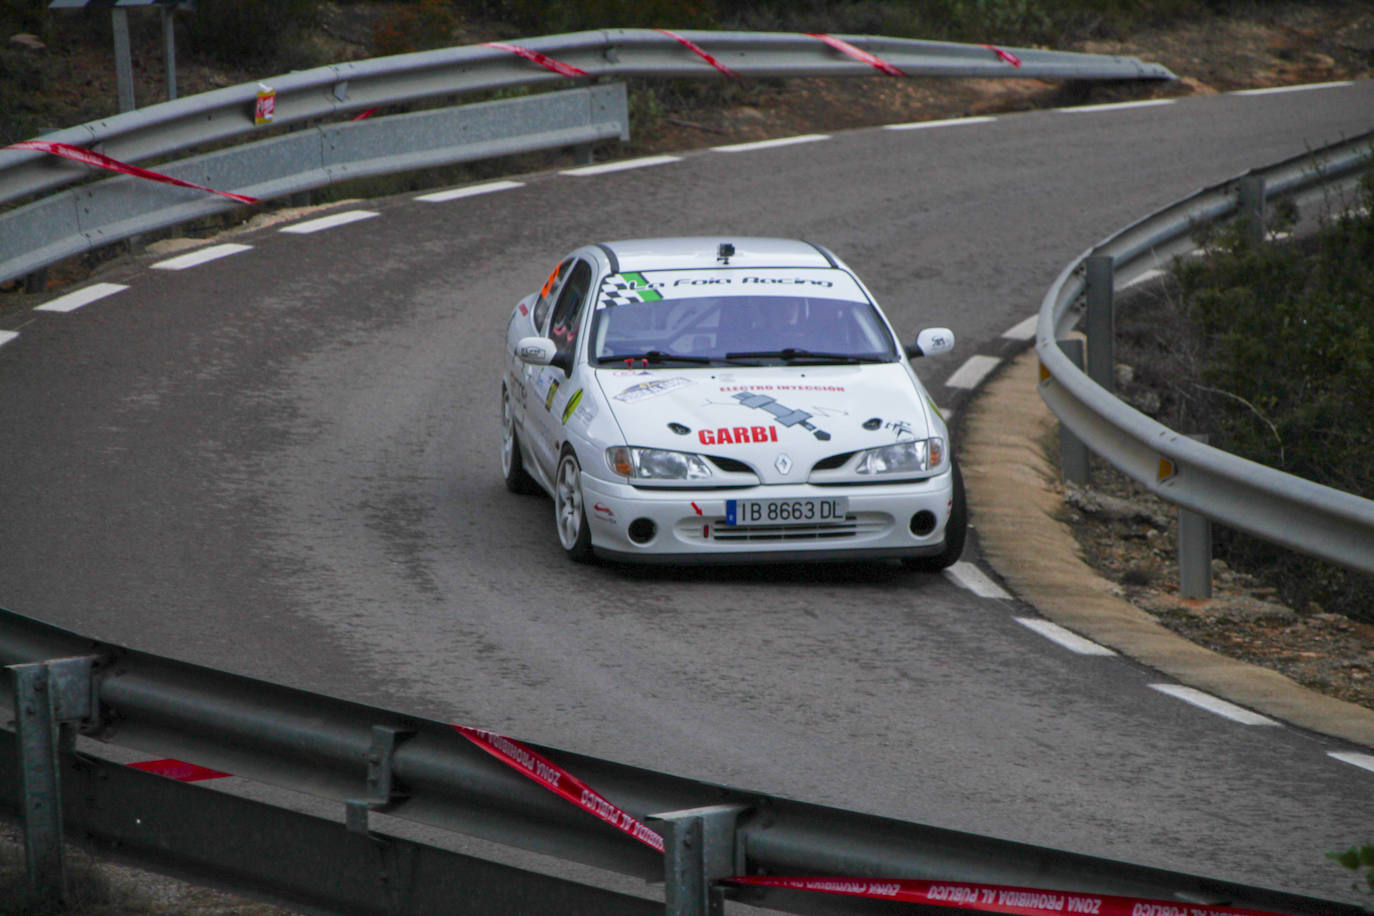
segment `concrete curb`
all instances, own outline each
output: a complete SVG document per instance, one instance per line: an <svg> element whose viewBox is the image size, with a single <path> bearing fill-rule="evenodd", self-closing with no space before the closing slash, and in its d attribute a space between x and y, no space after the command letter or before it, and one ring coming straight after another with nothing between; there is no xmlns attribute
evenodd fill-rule
<svg viewBox="0 0 1374 916"><path fill-rule="evenodd" d="M1374 748L1374 710L1313 692L1273 671L1223 656L1190 642L1161 625L1150 614L1111 594L1112 584L1088 567L1068 526L1058 518L1063 500L1054 488L1056 473L1041 444L1052 440L1058 423L1037 393L1038 361L1032 348L1013 360L980 389L965 411L961 466L966 481L971 518L986 560L1018 596L1032 605L1046 618L1193 687L1305 729Z"/></svg>

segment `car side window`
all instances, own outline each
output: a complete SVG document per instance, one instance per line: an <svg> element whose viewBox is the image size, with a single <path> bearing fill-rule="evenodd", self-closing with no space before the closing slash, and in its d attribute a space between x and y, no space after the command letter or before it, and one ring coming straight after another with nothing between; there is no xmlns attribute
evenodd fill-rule
<svg viewBox="0 0 1374 916"><path fill-rule="evenodd" d="M570 270L561 290L552 314L548 336L554 341L560 356L571 357L576 343L584 310L583 306L590 288L592 277L592 268L586 261L578 260Z"/></svg>
<svg viewBox="0 0 1374 916"><path fill-rule="evenodd" d="M568 277L568 270L574 260L570 258L558 264L550 274L542 287L534 309L533 320L533 325L536 330L542 330L545 326L545 321L561 287L560 282Z"/></svg>

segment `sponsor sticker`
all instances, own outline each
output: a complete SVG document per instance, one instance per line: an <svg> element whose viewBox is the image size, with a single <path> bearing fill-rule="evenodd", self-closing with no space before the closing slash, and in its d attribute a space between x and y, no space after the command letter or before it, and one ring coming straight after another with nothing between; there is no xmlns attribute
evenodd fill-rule
<svg viewBox="0 0 1374 916"><path fill-rule="evenodd" d="M615 395L615 399L626 403L632 403L659 396L673 390L692 384L692 380L681 377L674 377L665 379L655 379L635 384Z"/></svg>

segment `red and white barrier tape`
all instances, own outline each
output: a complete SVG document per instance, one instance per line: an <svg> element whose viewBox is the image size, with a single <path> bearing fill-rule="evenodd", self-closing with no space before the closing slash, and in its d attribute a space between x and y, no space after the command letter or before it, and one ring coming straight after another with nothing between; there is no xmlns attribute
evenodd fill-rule
<svg viewBox="0 0 1374 916"><path fill-rule="evenodd" d="M880 899L1015 916L1046 916L1050 914L1092 914L1096 916L1282 916L1277 913L1227 907L1187 904L1137 898L975 883L902 879L885 880L830 877L741 876L722 879L723 883L745 886L782 888ZM517 741L485 730L455 724L454 728L496 758L569 801L598 816L602 820L662 853L665 847L661 836L626 814L561 767Z"/></svg>
<svg viewBox="0 0 1374 916"><path fill-rule="evenodd" d="M1018 68L1022 65L1022 61L1017 57L1011 53L995 46L988 44L981 45L994 52L999 58L1013 66Z"/></svg>
<svg viewBox="0 0 1374 916"><path fill-rule="evenodd" d="M205 767L170 758L128 764L131 768L141 770L184 782L192 782L229 777L233 775Z"/></svg>
<svg viewBox="0 0 1374 916"><path fill-rule="evenodd" d="M1046 916L1050 914L1092 914L1096 916L1280 916L1276 913L1237 908L1011 886L942 881L910 880L874 880L828 877L792 877L748 876L723 879L727 883L744 886L783 888L887 900L1016 916Z"/></svg>
<svg viewBox="0 0 1374 916"><path fill-rule="evenodd" d="M866 63L884 73L893 76L903 77L907 75L904 71L874 55L836 37L822 33L805 33L824 42L828 45L857 60Z"/></svg>
<svg viewBox="0 0 1374 916"><path fill-rule="evenodd" d="M567 771L516 741L486 730L453 724L455 729L490 754L566 800L582 808L613 827L662 853L665 849L662 837L588 787Z"/></svg>
<svg viewBox="0 0 1374 916"><path fill-rule="evenodd" d="M91 150L65 143L37 140L30 140L9 145L7 149L28 149L46 152L115 172L151 180L213 193L247 204L259 203L258 198L218 190L127 164Z"/></svg>
<svg viewBox="0 0 1374 916"><path fill-rule="evenodd" d="M512 53L556 73L566 77L574 78L589 77L588 73L572 65L561 62L533 50L516 45L500 42L484 42L483 46Z"/></svg>
<svg viewBox="0 0 1374 916"><path fill-rule="evenodd" d="M707 63L727 77L738 78L739 74L720 62L692 41L674 32L664 29L654 29L659 33L672 38L690 50Z"/></svg>

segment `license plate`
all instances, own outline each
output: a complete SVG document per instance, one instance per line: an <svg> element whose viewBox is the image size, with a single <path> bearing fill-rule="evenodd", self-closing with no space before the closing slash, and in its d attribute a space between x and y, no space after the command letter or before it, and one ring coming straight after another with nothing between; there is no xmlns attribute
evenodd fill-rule
<svg viewBox="0 0 1374 916"><path fill-rule="evenodd" d="M823 523L836 523L844 520L847 512L847 497L828 498L768 499L746 500L726 500L726 526L761 525L801 525Z"/></svg>

